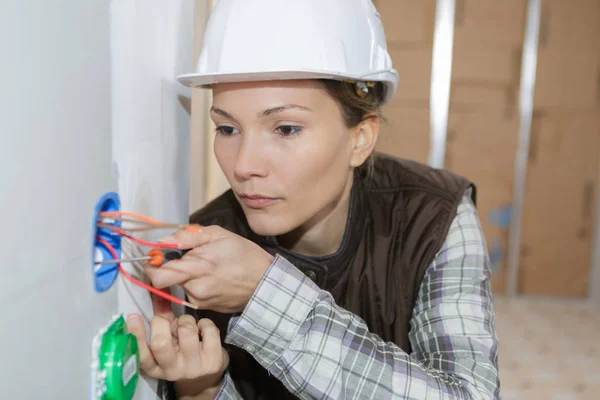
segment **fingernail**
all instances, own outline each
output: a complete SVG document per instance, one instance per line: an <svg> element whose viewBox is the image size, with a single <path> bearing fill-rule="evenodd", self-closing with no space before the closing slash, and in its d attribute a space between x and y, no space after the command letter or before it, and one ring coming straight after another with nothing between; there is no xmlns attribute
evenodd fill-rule
<svg viewBox="0 0 600 400"><path fill-rule="evenodd" d="M135 314L131 314L127 316L126 320L127 324L134 327L138 326L139 322L139 321L136 315Z"/></svg>
<svg viewBox="0 0 600 400"><path fill-rule="evenodd" d="M202 231L201 227L197 225L191 225L185 228L185 230L192 232L194 232L198 233Z"/></svg>

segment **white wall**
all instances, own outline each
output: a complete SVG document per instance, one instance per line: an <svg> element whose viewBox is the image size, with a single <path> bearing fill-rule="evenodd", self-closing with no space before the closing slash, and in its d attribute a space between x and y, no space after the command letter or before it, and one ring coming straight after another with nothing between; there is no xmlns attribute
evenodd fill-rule
<svg viewBox="0 0 600 400"><path fill-rule="evenodd" d="M106 294L95 294L92 284L90 259L92 210L98 198L107 191L119 190L124 210L140 212L173 222L186 220L189 200L189 123L190 91L177 85L173 77L192 68L193 0L170 2L159 0L1 0L0 5L0 130L2 137L0 144L0 208L4 214L0 245L4 259L0 265L0 307L2 322L0 333L0 397L9 399L89 399L90 347L92 336L116 313L144 312L150 319L152 312L147 293L119 282ZM135 399L156 399L151 380L141 380Z"/></svg>
<svg viewBox="0 0 600 400"><path fill-rule="evenodd" d="M165 1L161 0L113 0L111 8L111 39L112 71L113 155L118 175L118 187L123 210L142 213L158 219L174 222L187 222L189 205L190 123L191 91L175 82L175 76L192 70L194 0ZM148 321L152 316L152 307L149 295L146 291L121 281L119 285L119 311L125 314L136 312L146 316ZM145 378L139 382L135 399L155 399L155 381ZM141 250L129 247L124 249L124 255L139 255ZM159 239L158 235L151 235L148 239ZM137 275L139 279L144 279L144 275ZM136 276L134 268L129 271Z"/></svg>
<svg viewBox="0 0 600 400"><path fill-rule="evenodd" d="M116 180L111 177L109 2L105 0L68 1L50 0L1 0L0 6L0 209L3 213L0 248L3 259L0 265L0 397L4 399L87 399L89 391L90 340L96 330L117 311L116 291L100 295L94 293L90 270L90 239L92 210L97 198L105 192L116 189Z"/></svg>

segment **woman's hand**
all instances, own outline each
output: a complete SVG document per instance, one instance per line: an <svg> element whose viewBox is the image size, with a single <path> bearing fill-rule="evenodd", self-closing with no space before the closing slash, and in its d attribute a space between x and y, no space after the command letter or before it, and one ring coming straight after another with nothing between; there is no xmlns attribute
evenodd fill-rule
<svg viewBox="0 0 600 400"><path fill-rule="evenodd" d="M189 399L214 398L221 384L224 372L228 365L229 359L228 355L221 345L220 332L213 322L208 319L203 319L197 322L192 315L183 315L177 319L173 313L170 302L152 294L155 315L150 323L150 343L147 342L144 324L141 316L136 314L130 315L127 319L128 330L137 337L140 356L140 368L147 375L153 378L174 382L178 399Z"/></svg>
<svg viewBox="0 0 600 400"><path fill-rule="evenodd" d="M273 260L272 256L256 244L218 226L207 227L199 227L199 231L181 230L169 237L163 239L162 242L177 244L183 250L191 249L180 259L171 261L159 267L146 265L146 271L154 286L158 288L165 288L176 285L182 285L188 296L190 302L202 308L224 313L234 313L243 311L256 289L261 279Z"/></svg>

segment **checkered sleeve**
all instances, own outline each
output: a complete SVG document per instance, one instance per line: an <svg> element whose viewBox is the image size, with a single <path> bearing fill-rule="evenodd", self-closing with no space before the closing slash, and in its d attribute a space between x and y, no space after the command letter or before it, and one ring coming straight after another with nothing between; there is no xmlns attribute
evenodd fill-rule
<svg viewBox="0 0 600 400"><path fill-rule="evenodd" d="M220 388L215 398L222 400L241 400L243 399L237 390L234 383L229 374L230 373L225 372L223 379L223 383ZM177 397L173 382L163 381L159 381L159 392L161 395L162 400L178 400Z"/></svg>
<svg viewBox="0 0 600 400"><path fill-rule="evenodd" d="M231 321L226 342L246 350L265 368L301 399L490 399L498 396L496 341L489 283L489 263L479 221L470 198L466 195L459 207L445 243L426 272L413 312L410 335L413 354L408 354L393 343L386 343L370 331L362 319L337 305L329 293L320 289L294 266L282 257L275 258L242 315Z"/></svg>
<svg viewBox="0 0 600 400"><path fill-rule="evenodd" d="M412 358L428 369L444 376L459 380L472 398L499 398L499 384L497 362L497 341L490 283L490 264L485 241L475 208L467 192L459 207L444 244L433 262L427 270L421 284L417 302L413 310L409 335L410 341L413 348Z"/></svg>

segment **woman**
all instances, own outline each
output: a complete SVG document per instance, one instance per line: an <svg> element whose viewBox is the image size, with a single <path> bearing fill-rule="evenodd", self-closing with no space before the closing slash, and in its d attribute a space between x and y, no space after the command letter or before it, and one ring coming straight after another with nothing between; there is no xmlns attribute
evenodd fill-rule
<svg viewBox="0 0 600 400"><path fill-rule="evenodd" d="M194 214L190 221L201 226L200 232L180 231L162 240L190 250L183 258L156 268L145 266L149 277L158 289L182 284L190 301L204 311L174 319L169 306L155 299L155 316L151 322L149 344L140 315L129 316L128 325L140 343L141 369L149 376L171 382L166 395L181 399L226 398L263 399L306 398L394 398L411 399L454 398L486 399L498 397L497 348L489 281L489 261L474 204L474 188L466 179L413 162L372 155L379 131L381 106L392 98L397 86L397 74L392 68L378 14L369 0L221 0L211 15L196 73L180 78L187 85L213 88L211 116L216 126L215 155L232 189Z"/></svg>

